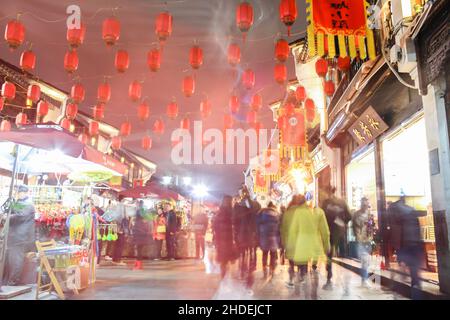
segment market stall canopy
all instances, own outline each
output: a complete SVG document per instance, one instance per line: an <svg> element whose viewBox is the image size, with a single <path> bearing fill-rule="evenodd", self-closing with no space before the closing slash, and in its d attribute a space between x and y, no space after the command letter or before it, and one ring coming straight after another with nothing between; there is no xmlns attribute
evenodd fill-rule
<svg viewBox="0 0 450 320"><path fill-rule="evenodd" d="M155 197L167 199L170 198L177 201L184 198L178 193L174 191L170 190L155 183L150 183L149 185L136 187L131 189L126 190L118 194L122 198L134 198L132 199L142 198Z"/></svg>

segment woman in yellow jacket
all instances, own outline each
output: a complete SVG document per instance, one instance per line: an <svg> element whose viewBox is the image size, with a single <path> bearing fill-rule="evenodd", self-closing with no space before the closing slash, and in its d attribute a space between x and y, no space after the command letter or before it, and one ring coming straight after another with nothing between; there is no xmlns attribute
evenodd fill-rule
<svg viewBox="0 0 450 320"><path fill-rule="evenodd" d="M300 268L300 276L299 280L302 281L307 270L308 263L312 262L314 269L319 259L326 259L326 255L330 248L330 234L324 211L319 208L312 208L307 206L305 197L300 195L297 204L289 208L284 215L281 225L281 239L286 252L286 257ZM292 284L293 277L293 273L290 276Z"/></svg>

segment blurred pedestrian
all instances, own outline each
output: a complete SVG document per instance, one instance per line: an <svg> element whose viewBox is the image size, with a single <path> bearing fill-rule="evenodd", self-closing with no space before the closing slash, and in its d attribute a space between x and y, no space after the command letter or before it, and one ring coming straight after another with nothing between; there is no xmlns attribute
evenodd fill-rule
<svg viewBox="0 0 450 320"><path fill-rule="evenodd" d="M220 264L221 276L223 280L227 272L228 264L231 261L235 259L235 251L233 235L233 225L232 220L233 214L232 197L227 195L223 197L222 204L213 219L212 225L214 242L216 249L216 261Z"/></svg>
<svg viewBox="0 0 450 320"><path fill-rule="evenodd" d="M323 207L330 232L330 240L331 248L328 254L327 267L327 281L323 288L325 290L331 290L333 286L331 281L333 276L332 269L332 258L338 255L338 247L341 242L345 241L346 229L347 224L352 219L346 202L335 195L336 191L336 188L330 186L329 193L329 197L323 201L322 205Z"/></svg>
<svg viewBox="0 0 450 320"><path fill-rule="evenodd" d="M423 255L424 250L421 238L420 225L418 218L426 215L428 212L416 210L413 207L406 205L406 199L405 195L402 195L399 200L391 204L388 209L388 214L391 218L392 223L391 228L391 238L392 244L396 250L399 263L404 263L409 269L411 280L411 295L413 299L419 299L421 286L419 275L419 268L424 258Z"/></svg>
<svg viewBox="0 0 450 320"><path fill-rule="evenodd" d="M361 204L360 209L356 211L353 215L352 221L352 225L358 248L358 256L361 261L361 283L363 287L368 287L368 270L370 261L370 257L372 253L372 245L374 240L375 228L375 222L373 214L371 214L370 210L370 206L369 199L364 196L361 200Z"/></svg>
<svg viewBox="0 0 450 320"><path fill-rule="evenodd" d="M270 271L270 276L273 277L276 266L278 257L278 250L280 246L280 235L279 214L276 207L273 202L269 202L268 206L260 211L257 218L257 222L259 241L259 245L263 253L262 257L262 261L264 278L266 279ZM268 267L268 259L270 255L270 270Z"/></svg>
<svg viewBox="0 0 450 320"><path fill-rule="evenodd" d="M133 241L135 246L136 252L136 257L135 264L133 270L142 270L143 266L142 262L143 262L144 249L147 244L148 246L149 240L149 227L144 218L145 211L144 210L144 205L142 199L138 203L136 210L136 215L134 223L132 229Z"/></svg>
<svg viewBox="0 0 450 320"><path fill-rule="evenodd" d="M193 221L193 225L195 237L196 257L198 259L203 259L203 258L205 254L205 235L208 228L209 223L207 214L203 211L194 216Z"/></svg>
<svg viewBox="0 0 450 320"><path fill-rule="evenodd" d="M158 205L157 208L157 214L153 221L153 238L155 242L156 246L156 256L155 260L160 260L162 257L162 251L163 243L166 239L166 218L163 209L162 205Z"/></svg>
<svg viewBox="0 0 450 320"><path fill-rule="evenodd" d="M178 223L177 222L177 218L176 214L174 210L174 200L170 199L164 202L164 211L166 218L166 237L165 235L166 242L167 260L175 260L176 236L177 227Z"/></svg>
<svg viewBox="0 0 450 320"><path fill-rule="evenodd" d="M126 243L127 238L131 232L130 231L130 224L129 219L126 215L125 208L123 201L119 202L116 208L116 212L118 216L116 220L118 237L114 244L113 257L113 262L117 265L127 265L121 261L124 247Z"/></svg>

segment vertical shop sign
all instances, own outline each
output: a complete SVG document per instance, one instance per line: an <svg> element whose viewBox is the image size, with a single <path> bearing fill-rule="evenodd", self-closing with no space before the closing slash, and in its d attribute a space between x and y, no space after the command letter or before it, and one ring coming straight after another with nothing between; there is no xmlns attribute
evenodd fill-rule
<svg viewBox="0 0 450 320"><path fill-rule="evenodd" d="M348 131L353 138L358 142L359 146L367 145L388 129L387 125L372 107L369 107L354 123L349 129Z"/></svg>

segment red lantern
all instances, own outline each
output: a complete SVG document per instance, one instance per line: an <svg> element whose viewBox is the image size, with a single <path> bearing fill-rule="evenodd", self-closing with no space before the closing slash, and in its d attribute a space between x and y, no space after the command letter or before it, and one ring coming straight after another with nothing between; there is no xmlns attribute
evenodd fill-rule
<svg viewBox="0 0 450 320"><path fill-rule="evenodd" d="M255 74L252 69L248 69L246 70L245 70L242 76L242 82L244 87L248 90L252 89L254 87L255 83Z"/></svg>
<svg viewBox="0 0 450 320"><path fill-rule="evenodd" d="M274 77L276 82L280 84L284 84L286 82L287 78L287 70L286 65L282 63L279 63L275 65L274 72Z"/></svg>
<svg viewBox="0 0 450 320"><path fill-rule="evenodd" d="M252 110L258 112L262 106L262 98L260 94L255 94L254 96L253 94L250 105L251 106Z"/></svg>
<svg viewBox="0 0 450 320"><path fill-rule="evenodd" d="M172 102L168 104L167 109L167 116L172 119L175 119L178 115L179 110L176 101L172 101Z"/></svg>
<svg viewBox="0 0 450 320"><path fill-rule="evenodd" d="M0 97L0 112L3 110L4 106L4 104L5 102L3 97Z"/></svg>
<svg viewBox="0 0 450 320"><path fill-rule="evenodd" d="M93 107L93 117L95 120L99 120L104 118L104 112L105 108L104 104L100 103L99 103Z"/></svg>
<svg viewBox="0 0 450 320"><path fill-rule="evenodd" d="M193 46L190 50L190 55L189 59L191 67L194 69L199 69L200 67L203 63L203 50L198 46Z"/></svg>
<svg viewBox="0 0 450 320"><path fill-rule="evenodd" d="M2 86L2 96L7 100L14 100L16 95L16 87L13 83L6 81L5 81Z"/></svg>
<svg viewBox="0 0 450 320"><path fill-rule="evenodd" d="M36 56L33 51L29 50L25 50L21 55L20 61L20 65L21 69L28 72L32 72L35 68L36 62Z"/></svg>
<svg viewBox="0 0 450 320"><path fill-rule="evenodd" d="M79 47L84 41L86 30L86 26L85 24L81 22L80 24L80 28L69 28L67 29L66 38L70 46L70 47L75 48Z"/></svg>
<svg viewBox="0 0 450 320"><path fill-rule="evenodd" d="M303 102L306 98L306 91L304 87L302 86L298 86L295 93L296 95L296 100L299 102Z"/></svg>
<svg viewBox="0 0 450 320"><path fill-rule="evenodd" d="M95 136L98 135L99 131L99 123L95 121L91 121L93 122L90 122L89 127L89 133L91 136Z"/></svg>
<svg viewBox="0 0 450 320"><path fill-rule="evenodd" d="M180 123L180 128L186 130L190 130L190 119L186 117L187 118L183 118Z"/></svg>
<svg viewBox="0 0 450 320"><path fill-rule="evenodd" d="M155 24L155 32L157 36L159 41L163 42L167 40L167 38L171 35L172 31L172 22L173 20L171 15L167 12L162 12L157 16Z"/></svg>
<svg viewBox="0 0 450 320"><path fill-rule="evenodd" d="M82 133L78 136L78 140L84 144L87 144L89 140L89 136L87 134L83 133Z"/></svg>
<svg viewBox="0 0 450 320"><path fill-rule="evenodd" d="M128 51L124 50L119 50L116 52L115 59L115 66L116 70L120 73L124 73L129 67L129 61L130 63Z"/></svg>
<svg viewBox="0 0 450 320"><path fill-rule="evenodd" d="M212 110L211 103L207 98L206 98L202 100L200 104L200 110L201 116L202 118L206 118L210 115Z"/></svg>
<svg viewBox="0 0 450 320"><path fill-rule="evenodd" d="M76 119L75 118L78 112L78 107L77 105L73 103L70 103L66 105L66 117L70 120Z"/></svg>
<svg viewBox="0 0 450 320"><path fill-rule="evenodd" d="M121 148L122 142L121 137L119 136L115 136L111 138L111 148L115 150L119 150Z"/></svg>
<svg viewBox="0 0 450 320"><path fill-rule="evenodd" d="M104 82L98 86L97 95L97 101L104 104L108 103L111 97L111 88L109 84L110 83Z"/></svg>
<svg viewBox="0 0 450 320"><path fill-rule="evenodd" d="M236 24L237 26L243 34L243 38L245 42L245 39L246 33L247 33L253 24L253 8L251 4L246 1L244 1L238 5L236 12Z"/></svg>
<svg viewBox="0 0 450 320"><path fill-rule="evenodd" d="M49 110L49 105L47 101L42 100L38 103L37 108L37 114L39 117L43 117L47 115Z"/></svg>
<svg viewBox="0 0 450 320"><path fill-rule="evenodd" d="M120 36L120 29L121 27L120 22L117 18L113 17L109 17L111 18L108 18L103 21L102 36L107 46L111 46L113 45L119 40Z"/></svg>
<svg viewBox="0 0 450 320"><path fill-rule="evenodd" d="M240 106L240 101L238 96L234 95L230 97L229 104L230 112L234 114L238 113Z"/></svg>
<svg viewBox="0 0 450 320"><path fill-rule="evenodd" d="M324 82L324 91L326 95L326 96L331 97L334 95L335 90L335 86L333 82L334 81L329 80Z"/></svg>
<svg viewBox="0 0 450 320"><path fill-rule="evenodd" d="M228 48L228 63L233 67L240 63L241 56L241 52L240 48L237 44L233 43L231 43Z"/></svg>
<svg viewBox="0 0 450 320"><path fill-rule="evenodd" d="M85 97L85 90L82 84L81 83L77 83L73 85L71 89L71 98L74 103L79 104L83 102Z"/></svg>
<svg viewBox="0 0 450 320"><path fill-rule="evenodd" d="M327 60L323 58L319 58L316 62L315 65L316 72L318 76L324 78L328 72L328 64Z"/></svg>
<svg viewBox="0 0 450 320"><path fill-rule="evenodd" d="M128 94L130 98L133 102L136 102L141 99L142 93L142 86L141 82L134 80L136 81L131 82L129 86Z"/></svg>
<svg viewBox="0 0 450 320"><path fill-rule="evenodd" d="M306 99L305 104L306 118L308 122L312 122L314 120L315 116L315 105L313 100L311 99Z"/></svg>
<svg viewBox="0 0 450 320"><path fill-rule="evenodd" d="M78 68L79 61L77 52L73 49L71 50L66 52L64 59L64 70L65 68L66 72L71 73L75 72Z"/></svg>
<svg viewBox="0 0 450 320"><path fill-rule="evenodd" d="M41 91L41 90L39 85L33 84L34 85L29 85L27 92L27 99L28 99L35 103L40 99Z"/></svg>
<svg viewBox="0 0 450 320"><path fill-rule="evenodd" d="M26 125L27 123L27 114L22 112L21 112L19 113L18 113L15 120L15 124L18 126Z"/></svg>
<svg viewBox="0 0 450 320"><path fill-rule="evenodd" d="M159 70L160 69L161 61L161 51L158 49L153 49L149 51L147 57L147 64L151 71L155 72Z"/></svg>
<svg viewBox="0 0 450 320"><path fill-rule="evenodd" d="M350 68L350 62L351 64L350 57L348 56L344 57L338 57L337 65L339 70L342 72L347 72Z"/></svg>
<svg viewBox="0 0 450 320"><path fill-rule="evenodd" d="M256 117L257 119L257 113L255 111L251 110L252 111L248 111L246 117L246 122L251 125L256 123L257 122Z"/></svg>
<svg viewBox="0 0 450 320"><path fill-rule="evenodd" d="M280 20L287 26L288 30L288 36L290 36L290 30L292 25L294 24L297 17L297 11L296 0L281 0L279 7Z"/></svg>
<svg viewBox="0 0 450 320"><path fill-rule="evenodd" d="M276 44L275 47L275 59L279 62L284 62L288 59L290 50L289 45L287 41L283 39L279 39Z"/></svg>
<svg viewBox="0 0 450 320"><path fill-rule="evenodd" d="M11 125L10 121L9 121L5 119L1 121L0 128L0 132L6 132L11 130Z"/></svg>
<svg viewBox="0 0 450 320"><path fill-rule="evenodd" d="M123 123L122 122L120 129L120 135L125 137L130 135L131 133L131 123L127 121Z"/></svg>
<svg viewBox="0 0 450 320"><path fill-rule="evenodd" d="M151 137L147 136L145 136L142 138L141 145L144 150L150 150L152 146L152 141Z"/></svg>
<svg viewBox="0 0 450 320"><path fill-rule="evenodd" d="M70 131L71 125L71 121L69 119L65 118L63 118L60 124L61 128L66 129L64 130Z"/></svg>
<svg viewBox="0 0 450 320"><path fill-rule="evenodd" d="M183 78L182 89L183 93L186 97L190 97L194 94L195 90L195 81L193 77L191 76L187 76Z"/></svg>
<svg viewBox="0 0 450 320"><path fill-rule="evenodd" d="M5 33L5 40L7 41L8 45L11 49L15 49L20 46L23 42L25 37L25 28L23 24L18 20L14 19L15 20L10 20L6 26Z"/></svg>
<svg viewBox="0 0 450 320"><path fill-rule="evenodd" d="M162 135L164 132L164 127L165 129L164 122L162 120L158 119L156 120L155 121L153 127L153 131L155 134Z"/></svg>
<svg viewBox="0 0 450 320"><path fill-rule="evenodd" d="M137 112L139 120L144 121L148 119L150 115L150 108L146 102L142 102L138 107L138 111Z"/></svg>
<svg viewBox="0 0 450 320"><path fill-rule="evenodd" d="M231 129L233 127L234 123L234 122L233 118L231 114L225 114L224 117L224 128L227 129Z"/></svg>
<svg viewBox="0 0 450 320"><path fill-rule="evenodd" d="M277 120L278 128L281 130L285 130L287 128L288 124L288 117L285 115L283 115L278 117L278 122Z"/></svg>

